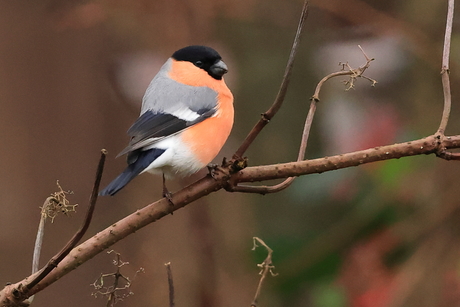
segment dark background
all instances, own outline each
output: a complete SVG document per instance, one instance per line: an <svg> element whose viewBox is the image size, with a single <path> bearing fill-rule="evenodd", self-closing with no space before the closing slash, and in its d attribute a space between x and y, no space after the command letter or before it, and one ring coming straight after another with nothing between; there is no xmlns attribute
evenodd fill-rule
<svg viewBox="0 0 460 307"><path fill-rule="evenodd" d="M175 50L190 44L206 44L218 50L231 70L225 78L235 97L236 121L230 139L215 162L231 155L277 94L303 3L298 0L211 0L17 1L0 0L0 283L15 282L28 275L41 206L46 197L56 191L57 178L65 190L73 190L72 203L78 203L78 213L47 224L42 263L55 254L79 227L90 193L100 149L109 150L103 181L105 185L125 167L124 159L114 157L129 142L125 132L138 115L143 91L162 64ZM113 247L130 265L122 269L130 277L141 266L146 272L136 277L131 290L135 293L118 306L169 306L165 262L171 262L176 288L176 306L250 306L259 278L257 264L265 258L263 250L251 251L253 235L261 237L273 250L277 276L266 280L260 300L261 306L452 306L460 303L459 163L442 161L432 155L406 158L299 178L287 191L265 196L218 192L194 203L124 239ZM295 161L303 124L316 83L325 75L340 69L339 62L348 62L354 67L366 63L358 44L375 60L366 74L379 82L374 89L367 80L358 80L355 90L346 91L341 79L334 79L324 86L306 157L314 158L420 138L436 132L442 112L441 61L447 1L313 0L285 105L247 152L250 165ZM112 255L101 254L37 295L34 306L105 306L105 299L92 299L90 284L102 273L113 272ZM142 175L114 197L101 198L86 238L161 196L161 177ZM459 18L455 19L452 41L451 68L453 108L447 133L457 134L460 129L457 87L460 81ZM198 176L169 183L174 192Z"/></svg>

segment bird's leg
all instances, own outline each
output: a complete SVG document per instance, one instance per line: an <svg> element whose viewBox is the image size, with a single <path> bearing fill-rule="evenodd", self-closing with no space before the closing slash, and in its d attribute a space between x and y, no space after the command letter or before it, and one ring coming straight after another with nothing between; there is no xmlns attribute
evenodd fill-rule
<svg viewBox="0 0 460 307"><path fill-rule="evenodd" d="M163 191L163 197L165 197L168 201L170 205L170 213L173 214L174 204L172 200L172 193L167 189L166 185L166 181L164 173L163 174L163 188L162 193Z"/></svg>

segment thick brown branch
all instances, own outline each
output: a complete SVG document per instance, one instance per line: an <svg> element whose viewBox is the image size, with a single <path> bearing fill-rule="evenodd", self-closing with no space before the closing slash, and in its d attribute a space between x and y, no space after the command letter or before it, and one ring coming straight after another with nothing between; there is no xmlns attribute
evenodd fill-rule
<svg viewBox="0 0 460 307"><path fill-rule="evenodd" d="M458 148L460 145L460 136L447 137L442 143L439 137L435 136L430 136L422 139L409 142L385 146L349 153L334 156L303 161L263 166L248 167L240 171L231 178L230 184L236 184L240 182L252 182L291 177L292 176L298 176L315 173L320 173L333 170L356 166L368 163L385 160L417 155L437 153L439 149L443 146L447 148Z"/></svg>
<svg viewBox="0 0 460 307"><path fill-rule="evenodd" d="M31 295L42 290L99 253L111 246L115 243L145 226L171 213L171 205L165 197L135 212L107 228L81 244L72 250L68 256L60 263L58 268L54 270L32 289L28 292ZM171 197L174 204L173 211L177 210L198 199L222 188L223 184L228 178L223 175L219 172L215 177L217 180L209 176L207 176L176 193ZM31 278L27 278L19 283L24 283Z"/></svg>

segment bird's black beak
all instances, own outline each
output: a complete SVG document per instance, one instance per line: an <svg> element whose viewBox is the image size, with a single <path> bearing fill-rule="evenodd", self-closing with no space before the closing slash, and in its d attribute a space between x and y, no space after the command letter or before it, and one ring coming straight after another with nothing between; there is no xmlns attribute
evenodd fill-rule
<svg viewBox="0 0 460 307"><path fill-rule="evenodd" d="M226 73L228 72L228 69L226 64L221 60L219 60L219 61L213 64L210 68L211 73L216 76L221 77Z"/></svg>

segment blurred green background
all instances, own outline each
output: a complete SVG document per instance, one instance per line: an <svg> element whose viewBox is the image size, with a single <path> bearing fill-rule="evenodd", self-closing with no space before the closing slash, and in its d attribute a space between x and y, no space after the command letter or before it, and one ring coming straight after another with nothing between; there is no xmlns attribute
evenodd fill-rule
<svg viewBox="0 0 460 307"><path fill-rule="evenodd" d="M28 275L41 205L48 195L57 190L55 182L75 192L70 201L80 204L78 213L47 225L42 263L57 252L78 228L88 201L100 148L110 150L102 183L107 184L125 165L124 158L114 159L129 140L125 132L138 115L142 94L159 67L175 50L190 44L206 44L218 50L231 70L225 78L235 97L236 120L232 135L216 161L231 156L262 113L271 105L280 84L302 7L301 0L212 0L14 1L0 0L0 205L0 283L15 282ZM130 263L124 272L131 277L140 266L146 269L131 286L134 294L118 306L169 306L165 262L171 262L176 288L176 306L250 306L259 278L257 265L266 257L262 248L251 252L253 236L261 237L274 251L273 260L278 276L266 280L260 299L260 306L364 307L369 306L452 306L460 304L460 195L459 184L460 164L437 159L433 155L406 158L298 178L289 189L274 195L260 196L219 191L147 227L113 246ZM375 58L366 75L380 82L373 88L367 80L358 80L354 90L346 91L341 79L333 79L324 86L307 149L309 159L420 138L435 133L440 120L443 100L440 73L447 1L311 0L305 31L284 106L247 152L250 166L295 161L310 96L321 77L340 69L339 62L348 62L353 68L366 62L357 45L361 45L369 56ZM35 297L34 306L105 306L105 299L93 299L90 285L102 273L113 272L112 256L102 253ZM161 178L143 174L113 198L100 198L88 237L161 196ZM456 15L452 40L451 73L453 108L447 134L457 134L460 129L457 85L460 81L460 18ZM203 175L203 172L184 180L176 180L168 185L173 192Z"/></svg>

